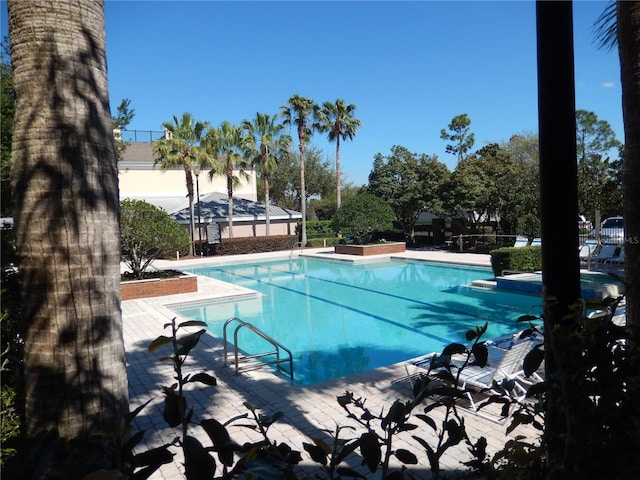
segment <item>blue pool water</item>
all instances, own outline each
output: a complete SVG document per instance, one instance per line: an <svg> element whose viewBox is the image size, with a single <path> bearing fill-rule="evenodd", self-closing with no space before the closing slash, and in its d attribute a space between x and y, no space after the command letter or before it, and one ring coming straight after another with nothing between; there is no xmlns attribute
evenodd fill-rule
<svg viewBox="0 0 640 480"><path fill-rule="evenodd" d="M441 349L451 342L465 342L465 332L488 321L489 327L485 340L523 329L515 320L522 314L539 314L541 302L540 297L466 287L474 280L494 278L489 268L451 266L422 262L389 260L378 263L355 264L311 258L295 258L282 260L191 269L187 271L247 287L262 294L254 298L176 307L174 311L184 317L205 321L210 331L221 338L224 321L233 316L252 324L291 350L294 357L294 380L297 385L308 385L388 365ZM241 330L238 343L247 354L266 350L262 341L246 330ZM227 333L232 341L233 328Z"/></svg>

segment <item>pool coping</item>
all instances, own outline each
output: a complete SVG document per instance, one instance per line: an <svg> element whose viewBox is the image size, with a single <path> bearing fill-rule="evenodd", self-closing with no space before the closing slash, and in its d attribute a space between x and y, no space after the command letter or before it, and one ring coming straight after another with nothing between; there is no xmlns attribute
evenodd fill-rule
<svg viewBox="0 0 640 480"><path fill-rule="evenodd" d="M199 344L192 352L193 359L186 366L189 373L206 370L217 378L217 387L191 388L186 394L195 419L212 418L222 421L248 413L243 402L249 402L264 413L283 412L284 418L269 429L270 439L285 442L301 452L303 442L309 443L311 438L323 438L328 441L327 432L335 431L336 423L358 427L338 404L336 398L347 390L364 399L372 412L386 411L395 400L410 400L411 392L404 362L306 387L292 386L287 380L268 370L255 370L236 375L232 368L224 366L222 340L211 334L202 336ZM134 423L137 427L146 430L143 446L153 448L172 441L177 432L162 421L162 386L173 384L174 373L170 363L161 360L167 351L148 352L147 348L153 339L169 332L164 330L173 318L186 321L169 308L173 305L215 301L237 296L256 295L254 290L205 277L198 276L198 292L122 301L123 328L129 385L130 405L132 409L149 401ZM186 268L221 265L248 261L288 258L298 255L356 262L380 261L383 257L464 265L490 267L490 255L427 250L408 250L400 254L363 257L344 259L324 248L265 254L231 256L155 262L155 268ZM483 416L463 410L467 431L474 440L481 436L487 438L489 452L495 452L517 434L533 439L539 434L530 426L517 429L510 435L506 434L506 424L499 422L497 414L489 410ZM463 443L448 451L441 459L442 470L466 470L460 463L469 459L467 446ZM153 474L151 480L183 479L182 454L176 449L174 461ZM410 438L411 432L398 438L395 447L408 449L418 456L419 464L413 467L429 471L429 463L424 452ZM230 427L230 433L235 442L256 441L261 437L251 429ZM195 428L190 433L204 444L208 446L211 442L201 429ZM314 465L303 451L303 467ZM362 467L354 457L352 467L360 471ZM419 433L426 437L431 431L425 428ZM433 412L436 421L442 421L439 412Z"/></svg>

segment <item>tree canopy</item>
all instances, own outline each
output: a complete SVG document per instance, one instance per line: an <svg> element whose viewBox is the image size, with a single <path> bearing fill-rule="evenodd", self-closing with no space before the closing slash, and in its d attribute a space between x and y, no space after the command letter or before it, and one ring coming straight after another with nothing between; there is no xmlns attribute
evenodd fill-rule
<svg viewBox="0 0 640 480"><path fill-rule="evenodd" d="M190 249L190 239L188 233L172 218L164 211L144 201L127 199L121 202L121 208L120 229L122 254L124 261L131 270L135 278L142 279L147 268L154 260L163 256L174 255L177 250L184 256Z"/></svg>
<svg viewBox="0 0 640 480"><path fill-rule="evenodd" d="M374 160L373 169L369 175L368 192L386 200L392 208L398 220L403 223L406 233L413 238L415 224L422 210L428 210L439 214L444 213L442 201L443 188L448 180L450 172L444 164L438 161L436 157L431 157L425 154L416 154L401 146L393 146L388 157L378 153Z"/></svg>
<svg viewBox="0 0 640 480"><path fill-rule="evenodd" d="M362 193L349 198L338 209L332 220L332 226L336 232L355 235L356 243L367 243L370 239L373 232L387 230L392 228L392 222L395 217L393 210L385 200L369 193Z"/></svg>
<svg viewBox="0 0 640 480"><path fill-rule="evenodd" d="M465 158L465 154L472 148L475 142L475 136L470 130L471 121L466 113L454 117L448 126L448 132L446 129L442 129L440 133L440 138L450 142L446 147L446 152L456 155L459 163Z"/></svg>

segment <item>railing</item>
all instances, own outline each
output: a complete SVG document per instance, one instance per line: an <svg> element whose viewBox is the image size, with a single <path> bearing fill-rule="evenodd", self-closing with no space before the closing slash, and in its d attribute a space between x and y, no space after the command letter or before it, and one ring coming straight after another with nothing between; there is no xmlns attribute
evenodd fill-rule
<svg viewBox="0 0 640 480"><path fill-rule="evenodd" d="M135 130L120 130L119 134L122 141L127 142L148 142L150 143L156 140L160 139L164 137L165 133L164 131L157 131Z"/></svg>
<svg viewBox="0 0 640 480"><path fill-rule="evenodd" d="M292 247L289 258L291 259L294 251L296 247L296 246L300 246L301 250L303 246L303 245L301 241L297 241L299 242L295 242Z"/></svg>
<svg viewBox="0 0 640 480"><path fill-rule="evenodd" d="M476 234L456 235L445 241L446 245L450 247L455 246L460 252L464 252L465 248L469 250L478 246L484 245L507 246L513 246L514 242L518 235L507 235L489 233L485 234Z"/></svg>
<svg viewBox="0 0 640 480"><path fill-rule="evenodd" d="M223 326L224 352L224 364L229 366L228 357L228 353L227 328L230 323L238 323L234 331L234 339L233 343L235 371L237 375L241 371L240 363L245 364L244 371L270 365L276 365L278 371L286 371L282 366L283 363L289 363L289 376L293 381L293 367L292 352L284 346L251 324L236 317L232 317L227 320ZM274 350L250 355L240 355L238 344L238 333L242 328L246 328L266 341L273 346ZM255 362L252 360L258 360L270 356L275 356L274 360ZM286 357L281 359L281 352L286 352Z"/></svg>

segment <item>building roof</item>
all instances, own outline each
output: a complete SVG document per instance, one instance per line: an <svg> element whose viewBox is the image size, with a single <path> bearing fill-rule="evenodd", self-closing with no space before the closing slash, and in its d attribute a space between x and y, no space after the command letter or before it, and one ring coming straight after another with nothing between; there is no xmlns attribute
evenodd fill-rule
<svg viewBox="0 0 640 480"><path fill-rule="evenodd" d="M138 196L126 197L132 199L143 200L164 210L180 224L189 224L189 211L188 198L184 196L168 196ZM226 194L216 192L200 195L200 218L203 223L228 222L228 199ZM265 204L235 197L233 197L233 222L254 221L265 221ZM300 220L302 216L300 212L271 205L269 209L270 221L279 220ZM194 221L198 219L198 204L194 201Z"/></svg>

